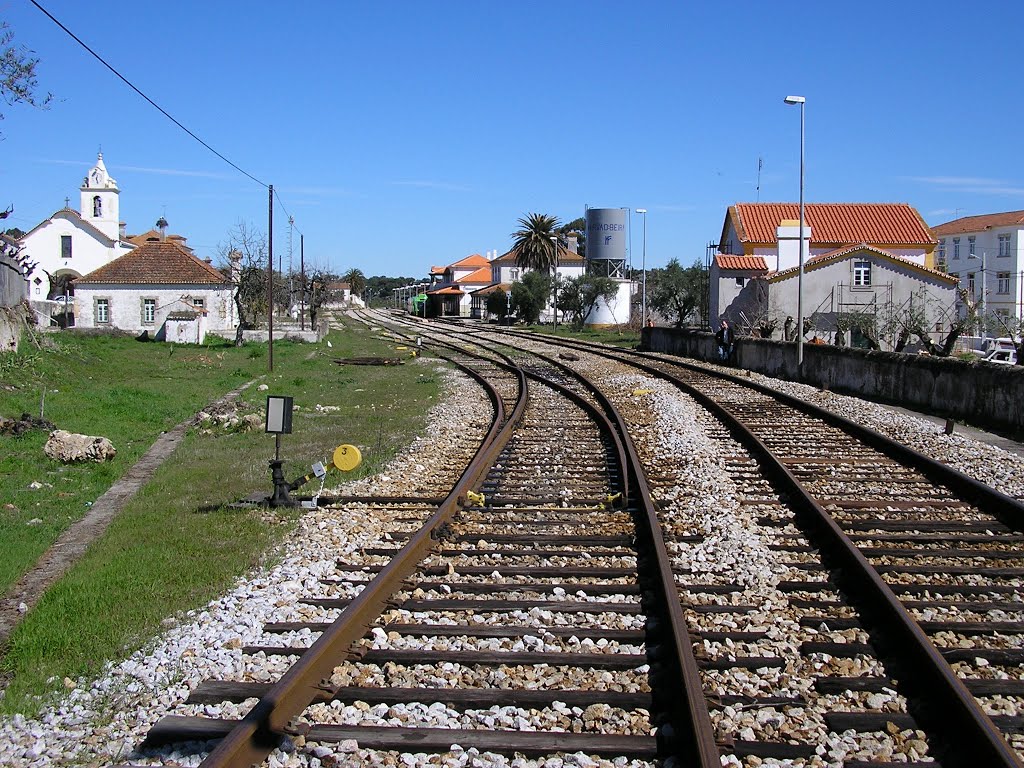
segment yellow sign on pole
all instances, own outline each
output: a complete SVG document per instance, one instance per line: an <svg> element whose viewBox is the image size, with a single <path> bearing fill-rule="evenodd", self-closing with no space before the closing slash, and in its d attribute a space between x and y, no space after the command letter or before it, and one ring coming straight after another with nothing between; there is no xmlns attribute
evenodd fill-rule
<svg viewBox="0 0 1024 768"><path fill-rule="evenodd" d="M351 471L357 467L361 462L361 454L358 448L349 444L344 444L337 447L334 451L332 458L333 465L339 470L345 472Z"/></svg>

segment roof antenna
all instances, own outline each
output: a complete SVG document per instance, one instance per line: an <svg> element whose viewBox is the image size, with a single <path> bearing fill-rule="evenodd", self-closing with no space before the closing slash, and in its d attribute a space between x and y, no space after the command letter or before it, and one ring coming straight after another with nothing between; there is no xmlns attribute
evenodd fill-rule
<svg viewBox="0 0 1024 768"><path fill-rule="evenodd" d="M763 162L762 158L759 155L758 162L758 172L757 176L756 197L756 202L759 202L760 181Z"/></svg>

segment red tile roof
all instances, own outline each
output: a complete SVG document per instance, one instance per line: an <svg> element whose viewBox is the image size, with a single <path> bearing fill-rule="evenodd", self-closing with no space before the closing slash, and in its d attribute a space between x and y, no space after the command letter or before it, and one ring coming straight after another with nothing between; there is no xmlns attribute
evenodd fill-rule
<svg viewBox="0 0 1024 768"><path fill-rule="evenodd" d="M562 264L577 263L585 261L585 257L578 253L574 253L568 249L560 246L558 254L558 263ZM508 265L515 265L518 263L515 255L513 251L508 251L490 262L491 264Z"/></svg>
<svg viewBox="0 0 1024 768"><path fill-rule="evenodd" d="M764 258L760 256L750 256L727 254L716 254L715 258L717 265L721 269L768 272L767 264Z"/></svg>
<svg viewBox="0 0 1024 768"><path fill-rule="evenodd" d="M997 227L1024 225L1024 210L964 217L942 224L932 228L933 233L938 236L943 236L974 232L978 232Z"/></svg>
<svg viewBox="0 0 1024 768"><path fill-rule="evenodd" d="M489 266L490 262L484 257L478 254L473 254L462 259L454 263L449 265L449 268L453 268L480 267Z"/></svg>
<svg viewBox="0 0 1024 768"><path fill-rule="evenodd" d="M448 287L440 288L435 290L427 291L427 295L463 295L465 292L454 286L446 286Z"/></svg>
<svg viewBox="0 0 1024 768"><path fill-rule="evenodd" d="M430 275L443 275L444 271L445 271L445 267L441 266L431 266L430 271Z"/></svg>
<svg viewBox="0 0 1024 768"><path fill-rule="evenodd" d="M75 281L76 285L95 283L140 284L226 284L230 281L223 273L197 258L175 241L149 241L141 246Z"/></svg>
<svg viewBox="0 0 1024 768"><path fill-rule="evenodd" d="M811 231L811 244L849 244L865 242L880 245L935 245L937 241L915 208L906 203L806 203L805 216ZM740 241L744 243L773 244L777 242L777 228L783 220L798 221L800 206L796 203L738 203L728 209L726 225L731 218Z"/></svg>
<svg viewBox="0 0 1024 768"><path fill-rule="evenodd" d="M492 276L489 263L486 267L482 267L467 275L457 280L458 283L481 283L486 284L491 282Z"/></svg>
<svg viewBox="0 0 1024 768"><path fill-rule="evenodd" d="M192 249L186 245L186 237L174 234L169 234L164 237L156 228L136 235L129 235L124 239L136 245L142 245L149 241L166 239L175 241L179 244L191 251Z"/></svg>

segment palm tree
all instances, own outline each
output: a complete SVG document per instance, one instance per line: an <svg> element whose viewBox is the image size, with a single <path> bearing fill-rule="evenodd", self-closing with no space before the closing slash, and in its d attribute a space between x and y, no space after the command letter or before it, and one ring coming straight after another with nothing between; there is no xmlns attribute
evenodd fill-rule
<svg viewBox="0 0 1024 768"><path fill-rule="evenodd" d="M363 291L367 284L367 281L362 271L357 268L352 268L341 276L342 281L348 283L352 296L361 296Z"/></svg>
<svg viewBox="0 0 1024 768"><path fill-rule="evenodd" d="M522 228L512 235L515 239L512 249L517 265L524 270L533 270L543 273L553 273L554 302L552 303L554 322L557 327L557 302L558 228L560 223L557 217L531 212L527 217L518 219Z"/></svg>
<svg viewBox="0 0 1024 768"><path fill-rule="evenodd" d="M517 265L522 269L529 269L549 273L557 266L557 249L553 238L557 237L557 229L560 223L556 217L543 214L532 213L518 220L522 228L512 234L514 242L511 252L515 257Z"/></svg>

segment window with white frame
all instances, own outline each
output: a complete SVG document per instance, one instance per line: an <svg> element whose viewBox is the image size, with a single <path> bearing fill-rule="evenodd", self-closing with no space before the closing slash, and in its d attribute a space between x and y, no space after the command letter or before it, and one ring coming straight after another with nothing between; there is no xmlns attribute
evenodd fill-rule
<svg viewBox="0 0 1024 768"><path fill-rule="evenodd" d="M738 275L735 279L736 286L742 288L745 284L746 278Z"/></svg>
<svg viewBox="0 0 1024 768"><path fill-rule="evenodd" d="M1010 256L1010 250L1011 238L1010 234L1000 234L998 237L998 257L1005 257Z"/></svg>
<svg viewBox="0 0 1024 768"><path fill-rule="evenodd" d="M519 280L520 274L520 270L516 268L512 268L514 269L510 269L510 280L513 282Z"/></svg>
<svg viewBox="0 0 1024 768"><path fill-rule="evenodd" d="M953 259L957 261L960 257L960 238L953 238Z"/></svg>
<svg viewBox="0 0 1024 768"><path fill-rule="evenodd" d="M997 272L997 294L1009 294L1010 290L1010 272Z"/></svg>
<svg viewBox="0 0 1024 768"><path fill-rule="evenodd" d="M939 240L938 253L938 261L941 263L945 263L946 257L946 241L944 238Z"/></svg>
<svg viewBox="0 0 1024 768"><path fill-rule="evenodd" d="M151 298L144 298L142 304L142 320L143 324L150 325L155 323L156 300Z"/></svg>
<svg viewBox="0 0 1024 768"><path fill-rule="evenodd" d="M859 260L854 262L853 267L853 287L867 287L871 285L871 261Z"/></svg>
<svg viewBox="0 0 1024 768"><path fill-rule="evenodd" d="M967 278L967 289L969 293L973 296L975 292L975 273L968 273Z"/></svg>
<svg viewBox="0 0 1024 768"><path fill-rule="evenodd" d="M203 310L205 307L205 299L202 297L193 297L192 300L193 307L198 310Z"/></svg>
<svg viewBox="0 0 1024 768"><path fill-rule="evenodd" d="M975 251L976 243L976 236L968 236L968 256L973 258L976 254L976 249Z"/></svg>
<svg viewBox="0 0 1024 768"><path fill-rule="evenodd" d="M69 235L61 235L61 259L68 259L72 258L72 237Z"/></svg>
<svg viewBox="0 0 1024 768"><path fill-rule="evenodd" d="M97 324L109 324L110 320L110 303L108 298L97 298L95 301L95 318Z"/></svg>
<svg viewBox="0 0 1024 768"><path fill-rule="evenodd" d="M1004 307L1002 308L996 308L995 311L996 316L1001 318L1005 320L1010 318L1009 309Z"/></svg>

